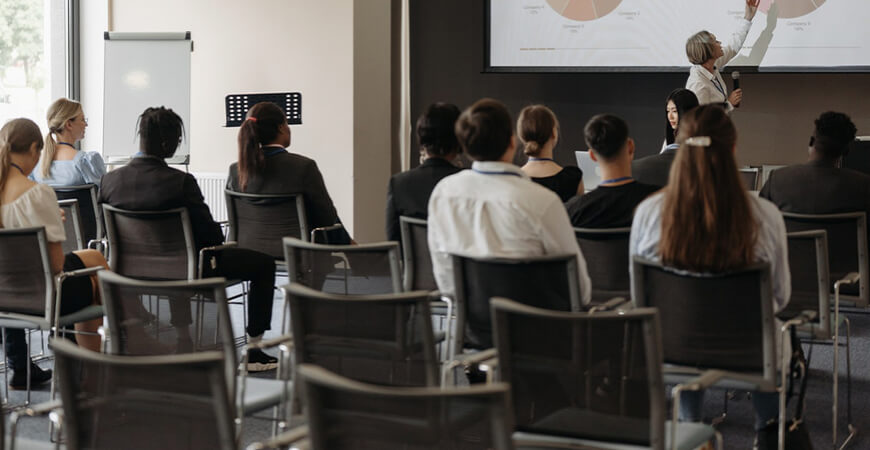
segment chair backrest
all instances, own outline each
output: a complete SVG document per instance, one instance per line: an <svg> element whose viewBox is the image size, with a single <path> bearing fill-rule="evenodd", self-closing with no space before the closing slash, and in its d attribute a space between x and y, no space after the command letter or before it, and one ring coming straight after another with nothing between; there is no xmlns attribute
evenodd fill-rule
<svg viewBox="0 0 870 450"><path fill-rule="evenodd" d="M622 228L574 228L575 235L584 257L590 261L594 261L594 264L588 264L587 267L591 282L592 303L602 303L614 297L630 298L629 249L629 243L630 227Z"/></svg>
<svg viewBox="0 0 870 450"><path fill-rule="evenodd" d="M638 307L658 307L663 335L664 363L673 365L702 369L718 369L759 376L776 384L775 322L774 324L770 270L768 263L755 264L743 269L717 274L697 274L674 270L636 256L633 260L634 305Z"/></svg>
<svg viewBox="0 0 870 450"><path fill-rule="evenodd" d="M47 318L53 317L53 279L48 252L48 245L43 226L34 228L0 229L0 317L15 314L35 315Z"/></svg>
<svg viewBox="0 0 870 450"><path fill-rule="evenodd" d="M427 221L401 215L400 222L404 268L403 284L406 291L417 290L438 290L434 276L427 236Z"/></svg>
<svg viewBox="0 0 870 450"><path fill-rule="evenodd" d="M661 335L657 311L653 308L641 308L622 312L601 312L593 314L539 309L502 298L496 298L491 301L500 380L510 384L516 429L523 431L623 443L659 449L664 447L664 425L666 410L662 369Z"/></svg>
<svg viewBox="0 0 870 450"><path fill-rule="evenodd" d="M98 276L105 312L109 339L108 352L115 355L136 356L193 353L208 351L219 351L225 354L225 369L229 392L235 392L236 355L225 289L225 278L213 278L191 281L145 281L132 279L107 271L101 271Z"/></svg>
<svg viewBox="0 0 870 450"><path fill-rule="evenodd" d="M809 230L811 231L792 232L787 234L789 266L791 277L791 296L786 308L777 315L790 318L798 315L803 311L814 311L817 315L811 322L819 336L831 337L830 306L830 284L828 269L827 234L825 230Z"/></svg>
<svg viewBox="0 0 870 450"><path fill-rule="evenodd" d="M178 208L161 211L130 211L103 204L109 248L108 263L113 271L122 275L134 278L150 280L190 280L196 278L197 256L192 228L186 208Z"/></svg>
<svg viewBox="0 0 870 450"><path fill-rule="evenodd" d="M525 304L547 309L567 311L581 311L581 303L576 254L565 254L512 259L500 258L476 258L457 255L452 255L456 310L456 331L453 335L453 354L461 354L463 348L484 349L493 347L490 302L491 297L508 297Z"/></svg>
<svg viewBox="0 0 870 450"><path fill-rule="evenodd" d="M743 182L746 189L752 191L758 190L759 168L755 167L744 167L739 169L740 177Z"/></svg>
<svg viewBox="0 0 870 450"><path fill-rule="evenodd" d="M82 449L104 450L115 449L144 450L148 449L181 450L210 448L228 450L237 448L231 401L225 389L223 353L209 352L192 355L130 357L107 355L86 351L60 338L52 342L64 414L64 432L66 448L73 450Z"/></svg>
<svg viewBox="0 0 870 450"><path fill-rule="evenodd" d="M436 357L428 292L418 291L406 293L371 295L344 295L326 294L295 283L283 287L290 310L296 363L313 363L355 380L382 385L405 386L437 386L439 381L438 372L439 363Z"/></svg>
<svg viewBox="0 0 870 450"><path fill-rule="evenodd" d="M63 222L66 238L62 245L62 249L64 254L83 249L85 245L81 222L81 216L77 200L72 199L66 200L58 200L59 208L64 211L65 220Z"/></svg>
<svg viewBox="0 0 870 450"><path fill-rule="evenodd" d="M294 237L304 241L309 241L309 231L306 217L303 194L250 194L237 192L227 189L225 193L228 213L229 231L228 240L237 242L239 247L255 250L269 255L281 261L284 257L282 242L283 237Z"/></svg>
<svg viewBox="0 0 870 450"><path fill-rule="evenodd" d="M426 449L465 448L506 450L513 448L511 437L510 407L507 400L508 386L501 383L457 389L423 388L402 388L375 386L350 380L313 365L304 364L299 367L298 372L306 405L310 440L314 450L335 450L369 448L388 449Z"/></svg>
<svg viewBox="0 0 870 450"><path fill-rule="evenodd" d="M323 292L339 294L377 294L402 292L402 283L400 270L398 242L386 242L355 245L329 245L312 243L289 237L284 237L283 242L289 280Z"/></svg>
<svg viewBox="0 0 870 450"><path fill-rule="evenodd" d="M86 185L68 186L57 186L53 187L58 199L61 200L74 199L78 201L82 220L82 231L85 244L94 239L102 239L105 235L103 223L103 218L98 203L97 186L93 184L84 184Z"/></svg>
<svg viewBox="0 0 870 450"><path fill-rule="evenodd" d="M841 300L846 300L854 302L859 306L866 307L870 304L870 292L867 287L870 282L870 266L868 260L867 225L865 212L856 212L833 214L801 214L782 212L788 232L820 229L827 231L828 256L830 283L834 282L851 272L858 272L860 276L858 288L841 293Z"/></svg>

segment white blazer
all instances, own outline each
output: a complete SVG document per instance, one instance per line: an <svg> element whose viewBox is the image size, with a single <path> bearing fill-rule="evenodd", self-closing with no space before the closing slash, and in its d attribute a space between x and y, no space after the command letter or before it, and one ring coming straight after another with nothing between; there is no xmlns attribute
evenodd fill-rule
<svg viewBox="0 0 870 450"><path fill-rule="evenodd" d="M690 69L690 73L685 88L695 93L701 105L713 103L725 105L726 111L730 114L734 107L728 101L728 89L719 70L736 56L743 44L751 27L752 22L742 18L740 23L726 44L722 46L723 56L715 61L713 74L701 65L693 65Z"/></svg>

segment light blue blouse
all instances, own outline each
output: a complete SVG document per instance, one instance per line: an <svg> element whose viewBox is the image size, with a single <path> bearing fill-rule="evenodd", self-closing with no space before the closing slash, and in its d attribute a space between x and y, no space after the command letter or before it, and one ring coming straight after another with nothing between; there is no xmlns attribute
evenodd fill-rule
<svg viewBox="0 0 870 450"><path fill-rule="evenodd" d="M56 160L51 163L50 173L50 177L46 178L42 177L41 160L36 166L30 176L32 180L52 186L70 186L88 184L94 184L99 185L102 177L106 172L105 164L100 154L96 152L92 152L78 151L72 160Z"/></svg>

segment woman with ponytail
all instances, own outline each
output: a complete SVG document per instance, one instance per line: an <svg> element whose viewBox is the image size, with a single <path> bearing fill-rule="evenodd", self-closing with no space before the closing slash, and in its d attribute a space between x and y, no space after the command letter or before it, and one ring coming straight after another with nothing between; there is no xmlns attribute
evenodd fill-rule
<svg viewBox="0 0 870 450"><path fill-rule="evenodd" d="M84 137L87 122L80 103L61 97L50 106L46 115L48 123L49 131L45 138L45 147L42 158L31 177L35 181L53 186L71 186L87 184L100 184L101 177L106 173L104 161L99 153L79 151L73 146Z"/></svg>
<svg viewBox="0 0 870 450"><path fill-rule="evenodd" d="M61 272L100 266L107 268L107 263L101 254L94 250L83 250L63 255L60 243L66 239L61 214L54 191L46 185L36 183L28 178L38 161L43 147L43 140L38 126L29 119L20 118L9 121L0 130L0 227L9 229L33 227L45 227L51 270L55 275ZM15 389L25 389L27 382L27 364L31 365L31 387L46 382L51 378L51 371L41 369L29 360L23 330L6 328L6 358L14 373L10 380L10 388ZM93 304L99 304L99 292L96 287L96 279L82 278L66 279L61 288L61 315L67 315ZM100 339L96 332L102 323L102 319L75 324L76 330L90 332L94 335L77 334L76 339L81 347L100 352ZM0 296L4 295L3 291L16 287L1 285Z"/></svg>
<svg viewBox="0 0 870 450"><path fill-rule="evenodd" d="M534 181L557 193L563 202L576 195L582 195L584 191L582 172L578 167L572 166L563 167L556 163L553 157L553 152L559 138L559 123L553 111L542 105L532 105L524 108L521 112L517 122L517 134L524 146L523 150L529 161L521 168Z"/></svg>
<svg viewBox="0 0 870 450"><path fill-rule="evenodd" d="M330 226L340 222L315 160L286 151L291 142L291 133L283 111L276 104L269 102L261 102L250 108L238 134L238 142L239 154L238 161L230 166L227 187L233 191L256 194L280 194L303 193L308 223L310 228ZM342 229L339 236L330 236L330 243L339 244L348 244L352 240Z"/></svg>
<svg viewBox="0 0 870 450"><path fill-rule="evenodd" d="M667 185L638 206L632 225L630 240L630 256L638 255L676 269L698 273L719 273L743 268L756 262L766 262L770 265L774 307L777 312L785 307L790 297L791 284L787 253L786 229L780 212L773 203L750 194L741 182L735 158L737 135L734 125L722 106L710 104L687 111L681 119L676 140L679 144ZM752 396L756 412L756 430L770 431L767 425L778 416L777 394L758 392ZM681 420L700 421L703 392L683 392L681 399Z"/></svg>

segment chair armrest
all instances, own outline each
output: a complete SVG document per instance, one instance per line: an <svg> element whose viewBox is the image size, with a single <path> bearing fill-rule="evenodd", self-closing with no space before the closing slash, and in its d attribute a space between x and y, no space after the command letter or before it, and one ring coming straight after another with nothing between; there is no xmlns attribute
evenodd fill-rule
<svg viewBox="0 0 870 450"><path fill-rule="evenodd" d="M63 413L62 412L62 401L58 399L12 411L10 415L9 450L14 450L17 432L17 427L21 418L28 417L40 417L48 415L51 421L60 428L62 424Z"/></svg>
<svg viewBox="0 0 870 450"><path fill-rule="evenodd" d="M323 233L344 228L342 223L338 223L328 226L313 228L310 232L310 242L315 242L315 234L318 232L323 232Z"/></svg>
<svg viewBox="0 0 870 450"><path fill-rule="evenodd" d="M105 251L104 251L107 247L107 240L103 238L101 239L93 239L88 241L86 247L88 249L95 249L99 251L105 255Z"/></svg>
<svg viewBox="0 0 870 450"><path fill-rule="evenodd" d="M228 241L223 244L205 247L199 250L198 259L198 277L202 278L204 274L206 254L219 251L230 248L235 248L238 244L234 241ZM210 262L211 270L216 270L216 261L212 259Z"/></svg>
<svg viewBox="0 0 870 450"><path fill-rule="evenodd" d="M591 307L588 311L589 315L599 311L607 311L612 310L626 303L628 303L628 299L621 297L615 297L608 301L599 305Z"/></svg>
<svg viewBox="0 0 870 450"><path fill-rule="evenodd" d="M492 369L497 368L497 354L496 349L491 348L479 352L455 355L453 360L446 363L443 368L443 377L442 384L446 384L447 378L454 368L461 367L468 368L474 366L480 366L482 370L488 371L488 381L491 377Z"/></svg>
<svg viewBox="0 0 870 450"><path fill-rule="evenodd" d="M249 445L246 450L264 450L288 447L292 449L310 449L310 442L308 442L308 427L303 425L281 434L263 442L256 442Z"/></svg>
<svg viewBox="0 0 870 450"><path fill-rule="evenodd" d="M288 334L287 335L283 335L273 338L268 339L264 339L258 342L249 343L243 347L243 353L253 349L257 349L272 348L278 346L282 344L287 344L288 349L293 347L293 340L292 335Z"/></svg>
<svg viewBox="0 0 870 450"><path fill-rule="evenodd" d="M65 279L70 278L93 275L105 268L99 265L98 267L91 267L65 272L61 272L54 277L59 286Z"/></svg>

